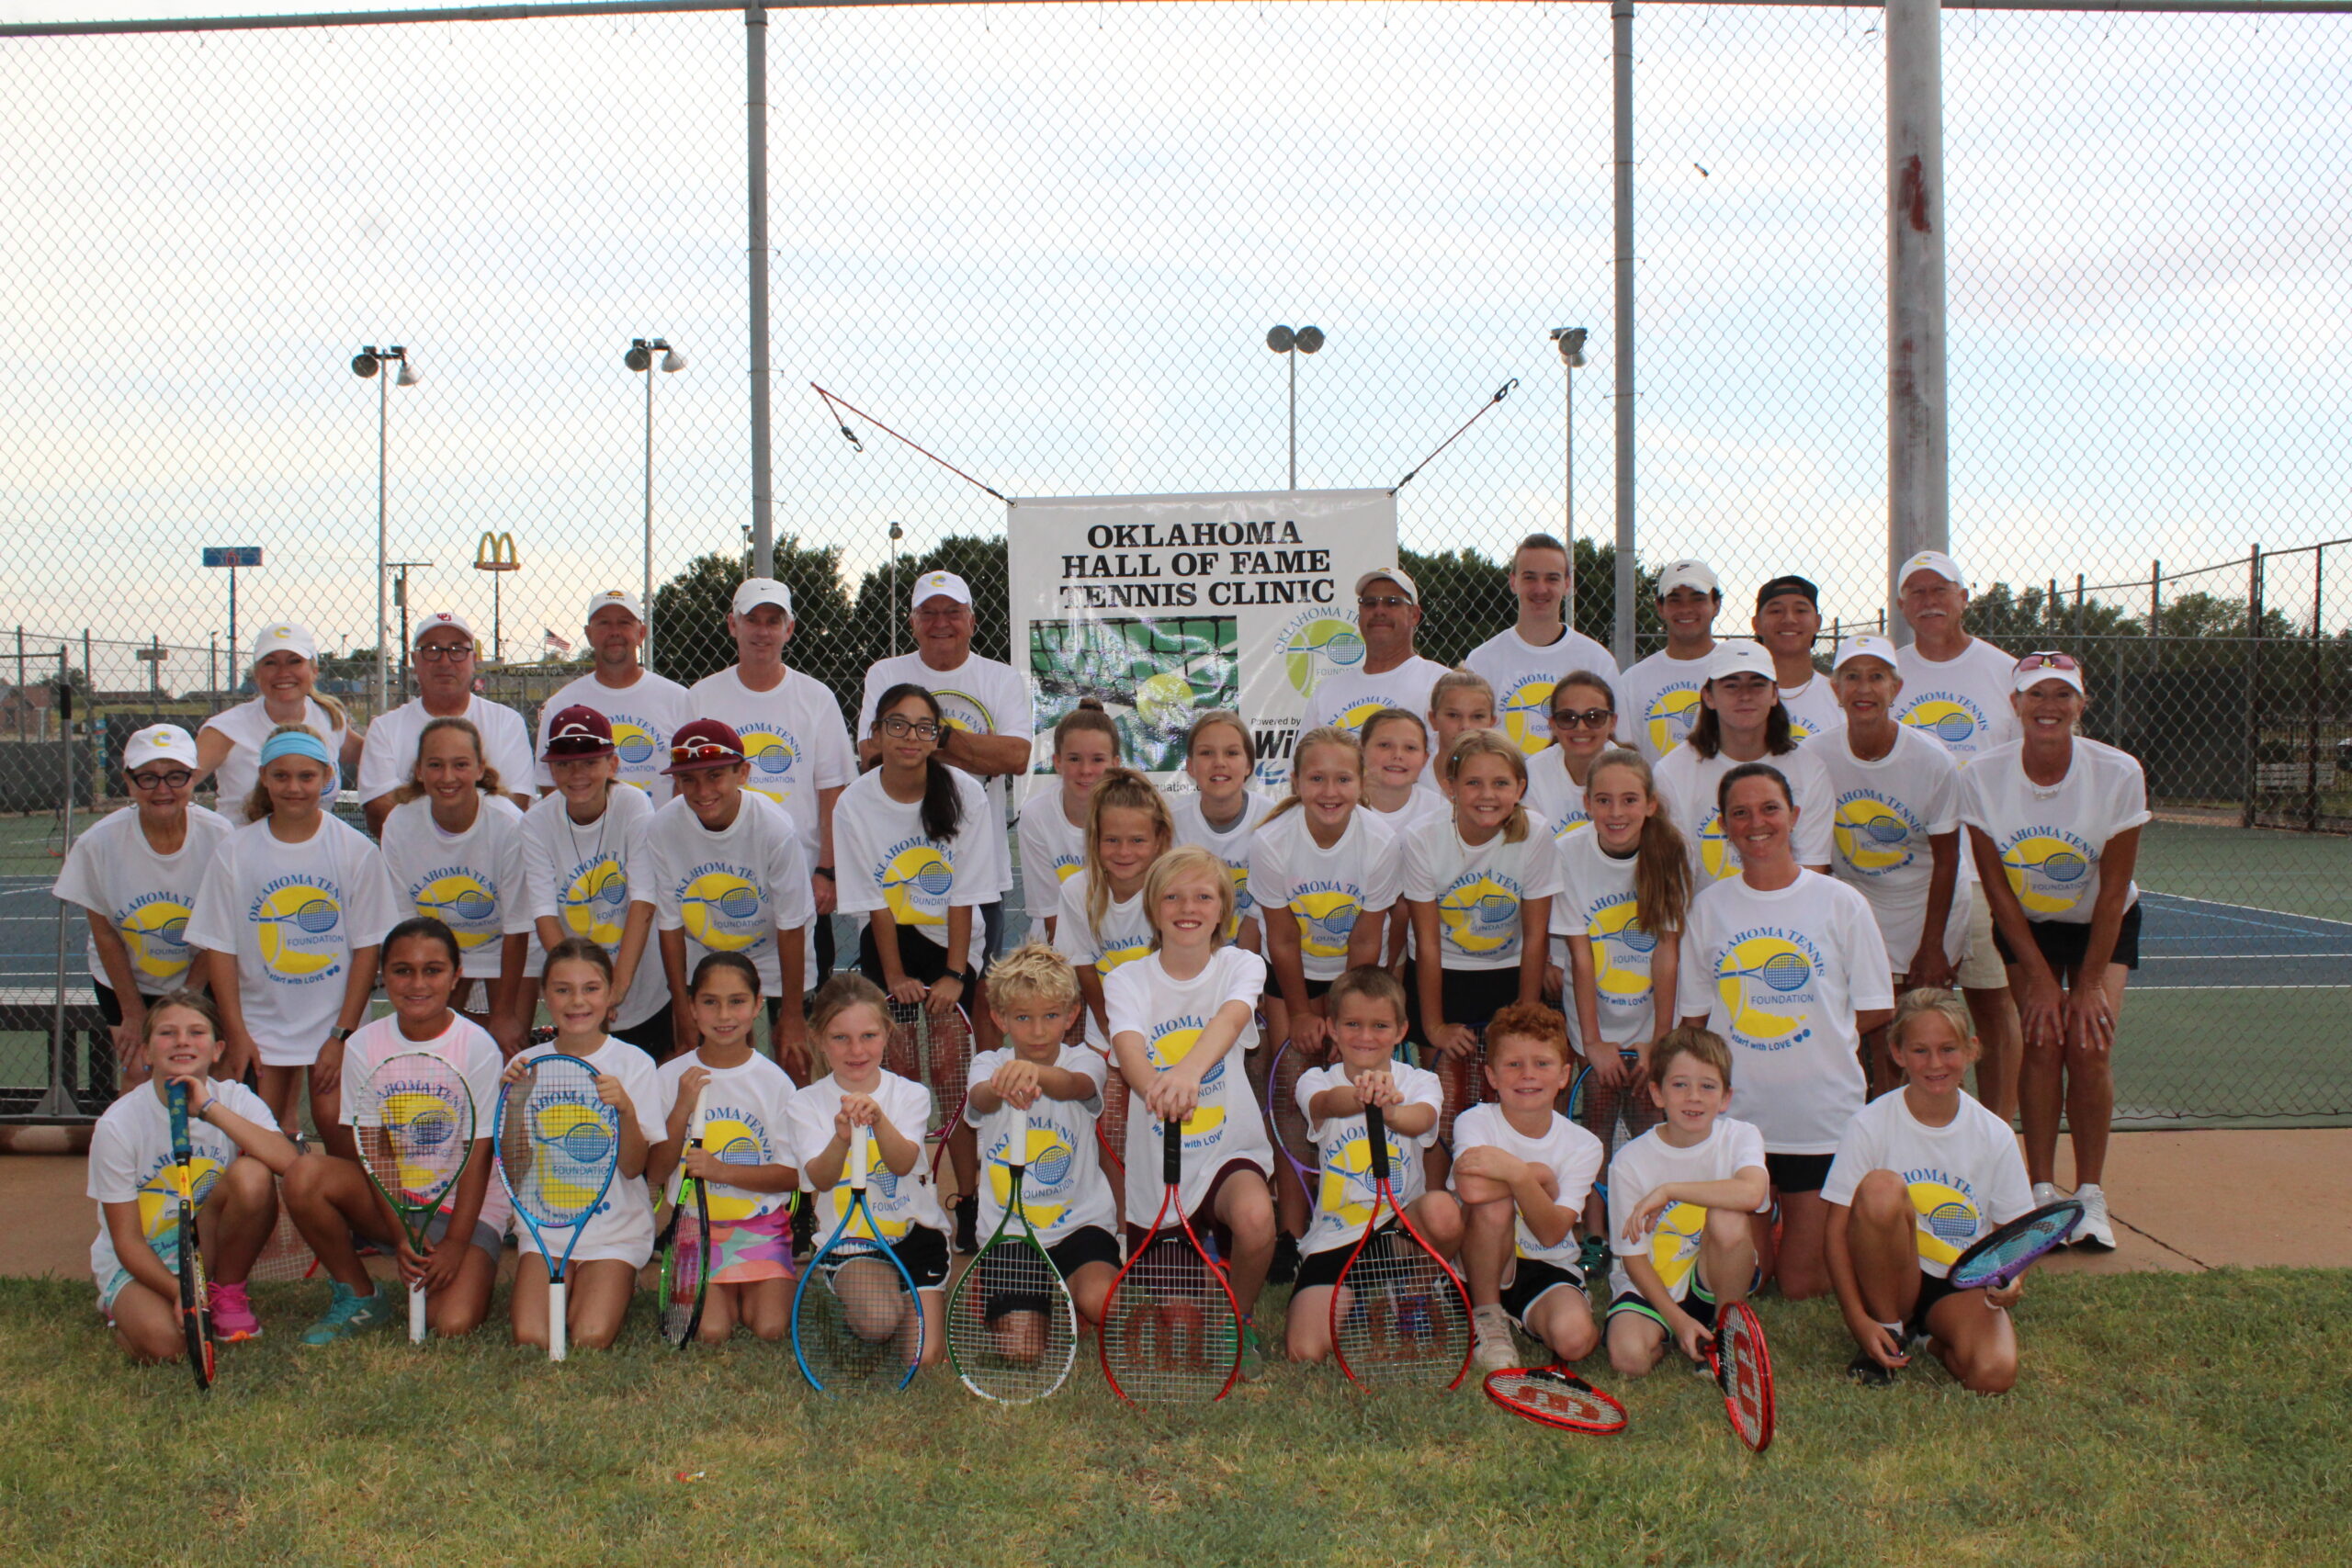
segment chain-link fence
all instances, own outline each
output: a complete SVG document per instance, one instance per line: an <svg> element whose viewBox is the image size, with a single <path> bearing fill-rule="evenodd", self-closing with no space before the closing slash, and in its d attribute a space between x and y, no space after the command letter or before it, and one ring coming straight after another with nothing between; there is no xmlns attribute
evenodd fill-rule
<svg viewBox="0 0 2352 1568"><path fill-rule="evenodd" d="M568 676L590 592L652 588L656 667L687 682L729 660L719 616L748 544L743 16L695 13L0 39L0 256L13 307L0 321L0 529L12 560L0 623L29 628L17 701L32 747L59 646L108 731L133 713L196 718L231 700L263 618L305 620L361 716L377 639L377 525L414 611L460 610L495 657L486 686L527 711ZM904 584L933 564L962 570L978 589L982 652L1004 656L1003 510L992 496L852 416L853 444L807 383L820 383L1005 494L1213 491L1277 483L1288 467L1286 362L1263 345L1270 326L1319 324L1327 344L1298 362L1296 465L1303 486L1392 484L1506 382L1510 395L1399 493L1400 540L1430 598L1424 650L1452 659L1507 622L1510 543L1537 528L1577 537L1577 624L1607 641L1613 525L1610 15L1600 5L1204 4L800 8L767 16L776 561L802 607L791 659L854 702L864 667L904 635ZM2341 130L2352 93L2352 40L2342 17L1984 11L1945 20L1952 534L1996 642L2039 641L2001 618L2076 601L2093 649L2142 609L2121 588L2151 559L2211 561L2333 537L2352 508ZM1639 558L1707 556L1725 582L1724 630L1743 630L1756 584L1801 570L1848 628L1883 612L1886 427L1883 51L1874 9L1657 4L1635 22ZM2342 824L2324 737L2341 737L2344 598L2313 565L2166 580L2158 635L2119 653L2102 723L2134 724L2154 775L2253 834ZM2284 1094L2251 1106L2190 1084L2163 1114L2312 1114ZM204 546L259 546L231 637L228 574L200 565ZM2222 856L2213 900L2275 908L2248 863ZM46 760L0 754L38 814L59 809ZM352 356L398 343L418 379L354 377ZM1567 381L1548 330L1587 326L1589 366ZM684 369L628 369L630 343L662 337ZM510 535L517 570L473 571L485 537ZM2343 841L2297 838L2313 862L2342 866ZM2352 1070L2315 1107L2352 1115ZM2200 592L2212 619L2170 623ZM2154 843L2145 883L2174 874Z"/></svg>

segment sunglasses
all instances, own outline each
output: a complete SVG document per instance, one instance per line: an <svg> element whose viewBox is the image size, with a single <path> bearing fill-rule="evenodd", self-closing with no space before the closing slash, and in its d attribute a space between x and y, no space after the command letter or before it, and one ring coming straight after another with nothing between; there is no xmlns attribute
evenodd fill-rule
<svg viewBox="0 0 2352 1568"><path fill-rule="evenodd" d="M1359 610L1395 609L1412 604L1412 600L1401 595L1366 595L1358 597L1357 604Z"/></svg>
<svg viewBox="0 0 2352 1568"><path fill-rule="evenodd" d="M745 760L741 754L716 742L698 741L672 748L671 756L673 765L718 762L723 763L741 762Z"/></svg>
<svg viewBox="0 0 2352 1568"><path fill-rule="evenodd" d="M1584 710L1555 710L1550 716L1550 721L1555 728L1572 730L1582 728L1605 728L1613 725L1614 712L1609 708L1592 708Z"/></svg>
<svg viewBox="0 0 2352 1568"><path fill-rule="evenodd" d="M2016 673L2022 674L2043 669L2061 671L2080 672L2082 666L2073 656L2054 651L2035 651L2028 654L2018 660L2016 666Z"/></svg>

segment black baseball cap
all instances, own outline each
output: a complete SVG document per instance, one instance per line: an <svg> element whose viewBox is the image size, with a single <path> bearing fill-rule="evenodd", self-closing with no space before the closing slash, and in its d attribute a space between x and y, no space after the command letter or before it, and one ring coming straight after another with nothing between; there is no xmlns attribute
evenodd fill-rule
<svg viewBox="0 0 2352 1568"><path fill-rule="evenodd" d="M1755 607L1760 611L1771 599L1784 594L1794 593L1802 596L1817 610L1819 594L1817 585L1808 579L1798 574L1783 574L1770 581L1758 590Z"/></svg>

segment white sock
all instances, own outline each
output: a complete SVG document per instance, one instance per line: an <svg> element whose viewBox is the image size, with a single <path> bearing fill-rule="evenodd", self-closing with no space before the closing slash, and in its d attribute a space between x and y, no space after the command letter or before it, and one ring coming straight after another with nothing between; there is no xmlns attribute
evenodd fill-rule
<svg viewBox="0 0 2352 1568"><path fill-rule="evenodd" d="M1886 1330L1891 1339L1900 1346L1905 1339L1904 1325L1899 1323L1880 1322L1878 1325Z"/></svg>

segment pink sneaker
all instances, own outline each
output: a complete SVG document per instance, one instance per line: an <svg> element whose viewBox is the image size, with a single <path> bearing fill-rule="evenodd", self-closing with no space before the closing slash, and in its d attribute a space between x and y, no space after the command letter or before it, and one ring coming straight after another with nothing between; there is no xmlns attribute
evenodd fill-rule
<svg viewBox="0 0 2352 1568"><path fill-rule="evenodd" d="M262 1330L249 1301L247 1285L209 1282L209 1295L215 1336L219 1341L232 1343L258 1338Z"/></svg>

